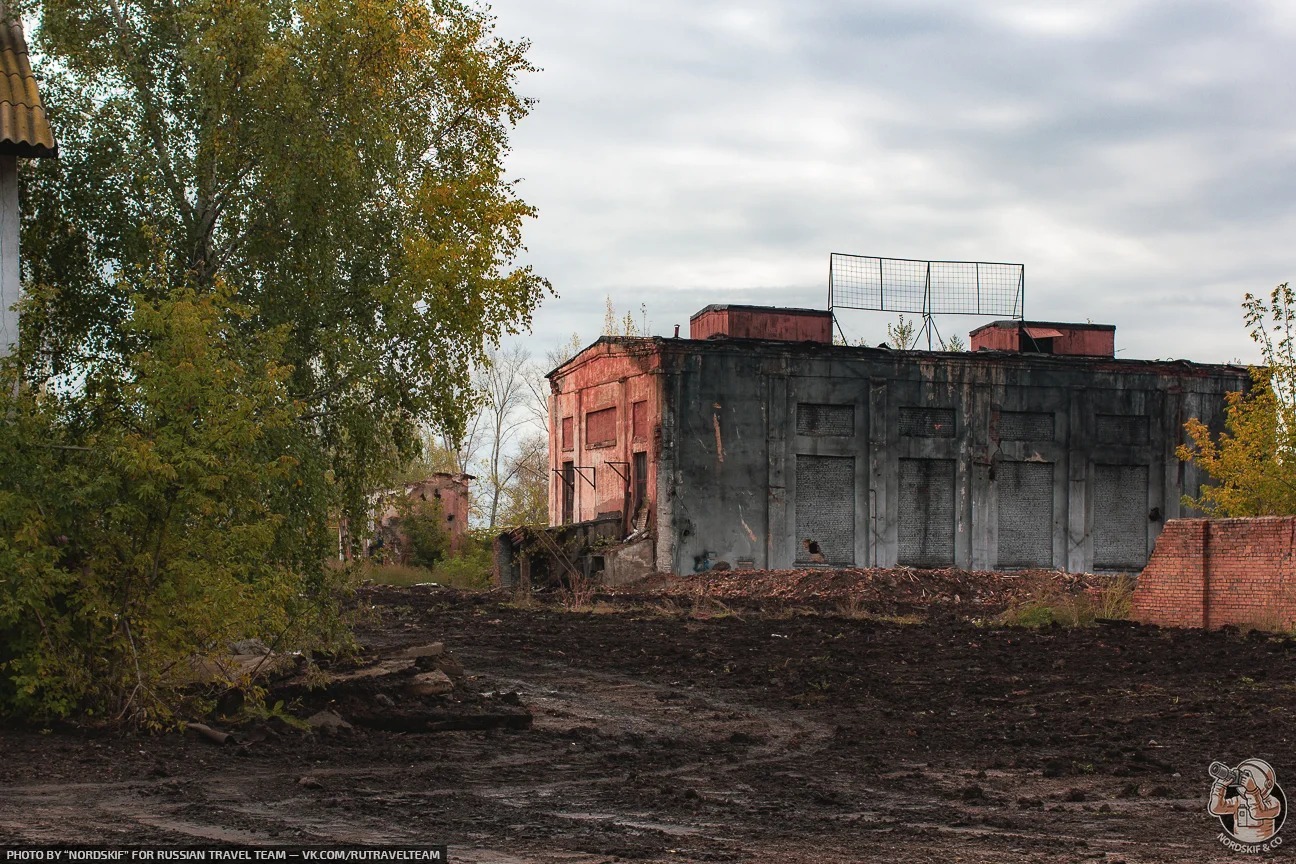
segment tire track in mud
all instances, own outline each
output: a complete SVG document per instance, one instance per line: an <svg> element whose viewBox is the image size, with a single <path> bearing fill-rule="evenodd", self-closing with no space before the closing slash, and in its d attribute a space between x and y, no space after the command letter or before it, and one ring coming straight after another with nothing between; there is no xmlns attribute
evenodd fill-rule
<svg viewBox="0 0 1296 864"><path fill-rule="evenodd" d="M829 745L833 727L810 719L801 712L757 708L715 693L697 693L620 674L586 669L570 664L532 657L521 663L508 653L481 647L460 645L455 652L469 672L478 671L498 689L515 690L534 715L533 730L561 735L588 729L609 742L683 739L689 744L708 744L737 734L752 742L746 756L725 762L697 755L667 767L645 768L631 772L638 780L677 781L691 789L724 790L735 802L744 798L742 785L733 785L729 775L761 767L795 763L805 755ZM481 783L473 793L505 807L543 811L538 815L571 821L605 823L675 838L686 837L732 846L742 842L732 826L704 821L669 819L618 806L599 792L617 789L626 781L621 772L605 775L584 770L572 778L505 784L490 780L491 766L483 766Z"/></svg>

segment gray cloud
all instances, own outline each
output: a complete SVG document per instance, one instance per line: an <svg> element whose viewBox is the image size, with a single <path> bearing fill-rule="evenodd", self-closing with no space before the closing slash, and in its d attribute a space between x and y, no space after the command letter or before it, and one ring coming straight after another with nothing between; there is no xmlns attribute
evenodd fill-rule
<svg viewBox="0 0 1296 864"><path fill-rule="evenodd" d="M528 258L562 293L539 311L531 341L539 352L576 330L587 342L599 334L606 294L624 311L646 303L654 331L666 335L707 302L752 302L824 306L829 252L1024 262L1030 317L1113 322L1125 357L1255 358L1237 307L1244 291L1262 292L1294 275L1290 240L1296 228L1296 89L1289 84L1296 15L1280 2L899 2L752 0L748 2L616 4L579 0L495 0L501 34L533 40L532 58L545 70L522 81L522 89L540 101L515 134L511 169L541 217L527 229ZM843 327L873 342L883 338L888 315L843 314ZM942 333L965 332L981 322L970 318L938 321Z"/></svg>

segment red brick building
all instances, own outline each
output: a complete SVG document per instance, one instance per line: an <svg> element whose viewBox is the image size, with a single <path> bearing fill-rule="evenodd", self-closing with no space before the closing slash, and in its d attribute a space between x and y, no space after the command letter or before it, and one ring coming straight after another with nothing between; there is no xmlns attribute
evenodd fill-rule
<svg viewBox="0 0 1296 864"><path fill-rule="evenodd" d="M449 539L451 554L459 552L463 544L469 518L469 483L474 479L471 475L438 472L423 480L407 483L401 489L388 491L379 498L371 537L366 550L372 555L383 549L390 559L402 563L408 563L408 546L400 528L402 503L427 503L437 505Z"/></svg>

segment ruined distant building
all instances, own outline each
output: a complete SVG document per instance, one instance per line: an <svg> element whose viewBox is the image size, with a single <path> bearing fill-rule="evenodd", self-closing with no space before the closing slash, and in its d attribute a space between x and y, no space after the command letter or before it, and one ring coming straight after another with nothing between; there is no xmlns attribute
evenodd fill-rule
<svg viewBox="0 0 1296 864"><path fill-rule="evenodd" d="M377 498L374 518L365 552L372 556L379 556L398 563L409 563L409 545L402 527L403 513L410 511L438 518L447 534L451 553L456 554L461 550L466 532L469 512L469 483L475 478L467 474L438 472L425 479L405 484L402 488L384 492Z"/></svg>
<svg viewBox="0 0 1296 864"><path fill-rule="evenodd" d="M1181 496L1196 494L1204 477L1173 454L1189 417L1222 427L1226 393L1247 387L1247 370L1234 366L1115 359L1113 326L999 320L971 332L969 352L902 351L832 345L830 311L726 305L707 307L691 318L691 339L603 337L551 373L551 517L554 525L617 518L640 558L660 571L693 572L723 561L735 567L783 568L806 564L1134 571L1142 568L1165 519L1185 515Z"/></svg>

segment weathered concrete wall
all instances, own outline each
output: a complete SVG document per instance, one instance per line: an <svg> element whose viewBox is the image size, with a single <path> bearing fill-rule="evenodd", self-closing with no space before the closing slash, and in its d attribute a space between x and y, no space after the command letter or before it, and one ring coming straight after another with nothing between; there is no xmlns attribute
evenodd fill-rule
<svg viewBox="0 0 1296 864"><path fill-rule="evenodd" d="M1153 555L1140 576L1132 601L1135 619L1165 626L1215 628L1231 623L1289 627L1296 623L1296 517L1266 517L1246 519L1182 519L1170 521L1157 541Z"/></svg>
<svg viewBox="0 0 1296 864"><path fill-rule="evenodd" d="M660 519L659 564L684 573L716 560L759 567L785 567L811 560L811 540L830 562L873 566L1056 567L1071 570L1136 570L1142 568L1165 519L1181 515L1181 495L1196 494L1202 477L1173 456L1189 416L1221 426L1225 392L1246 386L1243 368L1023 355L946 354L759 342L663 340L663 405L659 514L670 509L671 520Z"/></svg>
<svg viewBox="0 0 1296 864"><path fill-rule="evenodd" d="M17 346L19 339L18 313L11 308L21 300L19 241L19 199L16 156L10 155L0 155L0 357L6 356Z"/></svg>

